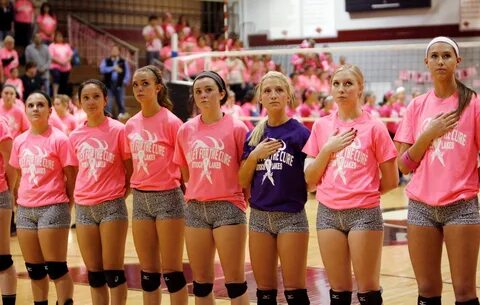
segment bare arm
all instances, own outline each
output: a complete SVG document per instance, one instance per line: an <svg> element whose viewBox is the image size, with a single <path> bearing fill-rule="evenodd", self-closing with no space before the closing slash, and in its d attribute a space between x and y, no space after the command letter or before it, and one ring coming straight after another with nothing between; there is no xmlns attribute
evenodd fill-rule
<svg viewBox="0 0 480 305"><path fill-rule="evenodd" d="M307 161L308 164L305 169L305 178L308 190L314 189L321 179L324 174L333 154L343 149L352 143L356 135L356 130L353 128L339 135L337 130L328 140L326 144L323 146L319 153L312 162Z"/></svg>
<svg viewBox="0 0 480 305"><path fill-rule="evenodd" d="M14 142L10 139L8 139L1 142L0 143L0 153L4 161L5 166L5 170L7 182L9 189L12 193L13 194L17 177L17 173L16 169L11 166L8 162L10 159L10 155L12 147L12 142Z"/></svg>
<svg viewBox="0 0 480 305"><path fill-rule="evenodd" d="M181 166L180 169L183 181L185 182L183 183L188 183L189 179L189 170L187 166Z"/></svg>
<svg viewBox="0 0 480 305"><path fill-rule="evenodd" d="M413 145L408 144L404 143L400 146L399 156L402 156L407 150L411 160L415 162L420 162L428 148L434 140L442 136L457 126L458 122L458 117L455 111L444 114L440 114L431 121L426 129L422 132ZM409 174L412 170L403 163L399 157L400 160L398 165L400 170L403 174Z"/></svg>
<svg viewBox="0 0 480 305"><path fill-rule="evenodd" d="M381 194L383 194L397 187L399 182L399 179L397 163L397 158L394 158L385 162L384 162L379 165L381 173L380 184L380 188L379 190Z"/></svg>
<svg viewBox="0 0 480 305"><path fill-rule="evenodd" d="M130 185L130 181L133 171L133 164L131 159L127 159L123 161L125 169L125 185L126 189L124 197L126 199L130 193L131 191Z"/></svg>
<svg viewBox="0 0 480 305"><path fill-rule="evenodd" d="M266 158L278 151L282 146L281 142L277 140L273 141L269 141L265 139L257 145L253 151L249 154L248 158L241 162L241 166L239 172L239 179L241 187L246 189L250 187L256 167L258 160Z"/></svg>
<svg viewBox="0 0 480 305"><path fill-rule="evenodd" d="M69 199L69 203L71 209L74 203L74 194L75 184L77 172L77 167L71 166L67 166L62 169L66 178L66 187L67 195Z"/></svg>

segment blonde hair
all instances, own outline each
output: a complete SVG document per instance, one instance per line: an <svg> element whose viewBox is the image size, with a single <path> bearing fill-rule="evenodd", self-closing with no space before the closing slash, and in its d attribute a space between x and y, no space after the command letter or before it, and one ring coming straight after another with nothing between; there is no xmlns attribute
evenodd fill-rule
<svg viewBox="0 0 480 305"><path fill-rule="evenodd" d="M260 101L261 92L262 92L263 83L268 79L274 78L280 80L285 88L290 99L290 103L293 104L295 103L295 97L294 90L287 77L283 73L276 71L270 71L264 75L259 83L256 88L256 98ZM268 119L268 115L267 117L258 122L250 135L248 139L249 140L248 145L251 146L256 146L261 141L265 131L266 126Z"/></svg>
<svg viewBox="0 0 480 305"><path fill-rule="evenodd" d="M70 101L70 97L66 95L62 94L58 94L56 98L58 98L62 104L68 107Z"/></svg>
<svg viewBox="0 0 480 305"><path fill-rule="evenodd" d="M334 77L337 73L345 71L351 72L354 76L359 85L360 89L359 99L363 96L364 86L364 77L362 72L358 66L351 64L346 64L337 68L332 75L331 80L333 82Z"/></svg>

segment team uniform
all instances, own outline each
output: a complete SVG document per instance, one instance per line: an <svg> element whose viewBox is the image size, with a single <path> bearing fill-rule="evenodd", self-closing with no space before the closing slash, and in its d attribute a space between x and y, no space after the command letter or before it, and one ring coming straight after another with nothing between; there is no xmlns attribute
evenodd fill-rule
<svg viewBox="0 0 480 305"><path fill-rule="evenodd" d="M431 143L419 165L414 172L410 182L405 189L409 200L408 223L413 225L439 227L452 224L480 224L477 195L479 179L477 169L477 156L480 149L480 99L473 97L461 115L456 127ZM395 141L414 145L418 137L438 114L450 112L456 109L458 105L458 94L456 93L445 99L438 98L432 89L425 94L418 96L408 105L405 116L395 137Z"/></svg>
<svg viewBox="0 0 480 305"><path fill-rule="evenodd" d="M180 188L181 173L178 166L172 162L178 130L183 122L166 108L161 107L160 111L152 117L144 117L140 111L128 121L125 128L127 148L132 153L133 173L130 181L133 192L133 219L140 220L144 219L155 220L184 218L184 205L183 194Z"/></svg>
<svg viewBox="0 0 480 305"><path fill-rule="evenodd" d="M17 212L17 228L22 229L70 228L70 218L69 199L67 195L63 167L77 165L72 148L67 137L57 129L50 127L42 134L38 135L32 134L29 130L19 136L14 140L10 160L10 165L21 170L21 177L17 201L19 206Z"/></svg>
<svg viewBox="0 0 480 305"><path fill-rule="evenodd" d="M223 225L246 224L246 218L245 214L246 204L243 192L238 180L238 174L243 148L243 144L247 131L245 124L239 120L225 114L220 121L210 124L203 123L200 114L180 127L178 134L173 161L180 166L188 166L189 174L189 179L185 195L187 203L185 213L186 225L190 227L214 229Z"/></svg>
<svg viewBox="0 0 480 305"><path fill-rule="evenodd" d="M98 225L105 222L115 220L127 220L128 216L124 197L126 192L125 177L125 169L123 161L130 158L126 148L124 124L107 117L98 127L90 127L85 124L71 133L70 138L78 163L79 168L75 186L76 218L76 223L86 225Z"/></svg>
<svg viewBox="0 0 480 305"><path fill-rule="evenodd" d="M266 125L262 141L266 138L280 141L283 145L278 151L266 159L258 160L251 186L251 195L250 202L251 210L249 227L251 231L276 235L289 232L308 232L308 223L304 207L307 200L307 191L304 176L304 163L306 156L302 149L309 138L310 132L303 124L294 119L290 119L282 125L273 127ZM244 145L244 152L241 159L246 159L256 146L248 146L248 135Z"/></svg>
<svg viewBox="0 0 480 305"><path fill-rule="evenodd" d="M334 112L330 115L322 118L315 122L311 135L303 150L307 155L315 158L331 135L338 129L340 134L352 128L357 129L357 134L353 142L348 146L334 155L329 163L321 180L317 186L316 198L319 202L317 217L317 229L335 229L346 233L352 230L383 230L383 222L380 207L380 177L379 164L391 160L397 156L397 152L385 126L382 122L374 118L364 110L361 116L349 122L341 121L338 117L338 112Z"/></svg>

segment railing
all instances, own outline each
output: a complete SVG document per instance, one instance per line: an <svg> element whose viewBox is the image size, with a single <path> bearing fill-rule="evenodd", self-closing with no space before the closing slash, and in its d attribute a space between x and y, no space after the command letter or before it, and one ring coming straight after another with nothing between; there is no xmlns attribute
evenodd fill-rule
<svg viewBox="0 0 480 305"><path fill-rule="evenodd" d="M138 68L139 49L93 25L77 16L72 15L68 15L67 19L68 25L69 42L73 47L77 49L81 58L86 60L87 64L99 66L102 60L111 55L111 50L114 45L118 45L120 52L120 56L124 58L129 64L133 71Z"/></svg>

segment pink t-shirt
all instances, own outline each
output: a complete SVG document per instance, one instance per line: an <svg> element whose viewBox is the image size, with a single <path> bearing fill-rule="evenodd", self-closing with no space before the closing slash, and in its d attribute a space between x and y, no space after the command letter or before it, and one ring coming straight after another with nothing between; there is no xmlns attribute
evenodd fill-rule
<svg viewBox="0 0 480 305"><path fill-rule="evenodd" d="M302 150L309 156L315 158L331 135L338 129L340 134L354 127L358 132L356 138L350 145L336 154L329 163L317 187L316 199L323 204L333 209L341 210L355 208L371 208L380 205L380 175L379 164L397 157L397 152L384 124L364 111L361 116L350 122L341 121L338 117L338 112L336 111L331 114L317 120L314 125L309 139Z"/></svg>
<svg viewBox="0 0 480 305"><path fill-rule="evenodd" d="M172 162L176 141L177 133L183 122L167 109L162 107L158 113L151 117L145 118L141 111L126 122L125 130L127 149L131 151L134 170L130 182L132 188L149 191L160 191L173 189L179 186L181 177L179 167Z"/></svg>
<svg viewBox="0 0 480 305"><path fill-rule="evenodd" d="M10 160L9 162L13 167L21 170L21 177L19 186L17 203L22 206L29 207L37 207L61 203L70 202L66 192L65 178L63 168L70 166L77 166L73 151L68 138L61 132L54 128L50 127L47 131L40 135L35 135L29 130L19 136L14 140Z"/></svg>
<svg viewBox="0 0 480 305"><path fill-rule="evenodd" d="M174 162L182 167L188 167L190 177L188 182L185 196L186 200L213 201L221 200L231 202L245 212L246 204L238 178L238 173L247 129L244 123L226 114L221 120L212 124L204 124L199 115L182 125L178 133L174 156Z"/></svg>
<svg viewBox="0 0 480 305"><path fill-rule="evenodd" d="M122 123L107 117L98 127L89 127L85 124L79 127L70 134L70 140L74 149L78 162L79 166L75 188L75 202L80 205L95 205L110 200L116 199L124 196L126 191L124 160L130 159L125 141L125 127Z"/></svg>
<svg viewBox="0 0 480 305"><path fill-rule="evenodd" d="M161 26L157 25L155 28L150 25L148 25L143 28L142 33L144 37L144 38L148 38L148 41L146 41L146 47L147 51L151 52L152 51L160 51L162 47L162 43L161 39L156 36L155 29L158 31L159 35L163 36L164 32Z"/></svg>
<svg viewBox="0 0 480 305"><path fill-rule="evenodd" d="M62 72L66 72L70 71L72 67L70 62L71 58L73 55L73 51L68 43L53 43L49 45L49 52L52 58L52 63L51 61L50 69L57 69ZM53 59L55 59L61 62L66 62L66 64L65 65L61 65L57 63L55 63Z"/></svg>
<svg viewBox="0 0 480 305"><path fill-rule="evenodd" d="M420 201L433 206L442 206L463 199L469 199L477 196L478 188L477 157L480 146L480 99L473 97L461 116L457 127L443 136L434 140L426 152L418 167L413 174L412 178L406 189L407 196L412 199ZM458 104L458 97L457 93L446 99L441 99L435 96L433 89L425 94L418 96L408 105L406 113L394 139L399 142L413 144L424 130L429 122L440 113L446 113L456 109Z"/></svg>
<svg viewBox="0 0 480 305"><path fill-rule="evenodd" d="M50 116L49 121L50 125L60 130L68 136L77 126L77 124L76 120L73 115L67 112L64 117L60 117L56 112L54 108Z"/></svg>
<svg viewBox="0 0 480 305"><path fill-rule="evenodd" d="M57 19L47 14L43 15L38 16L36 21L39 26L39 32L38 32L40 35L42 40L44 40L53 41L54 35L57 25Z"/></svg>
<svg viewBox="0 0 480 305"><path fill-rule="evenodd" d="M8 188L8 186L5 173L5 161L9 161L8 160L4 160L2 156L0 154L0 192L5 192ZM2 117L0 117L0 143L7 140L11 140L12 136L10 134L6 120Z"/></svg>
<svg viewBox="0 0 480 305"><path fill-rule="evenodd" d="M29 128L30 125L25 113L20 107L14 105L9 109L5 109L2 102L0 106L0 116L5 118L8 124L9 130L13 138L15 138Z"/></svg>
<svg viewBox="0 0 480 305"><path fill-rule="evenodd" d="M21 23L32 23L33 21L34 7L31 1L27 0L16 0L15 3L15 21Z"/></svg>
<svg viewBox="0 0 480 305"><path fill-rule="evenodd" d="M9 50L7 48L3 47L4 48L0 48L0 60L8 59L13 58L13 59L8 65L4 65L3 68L4 74L6 78L9 78L10 74L10 70L19 66L19 59L17 51L15 49Z"/></svg>

